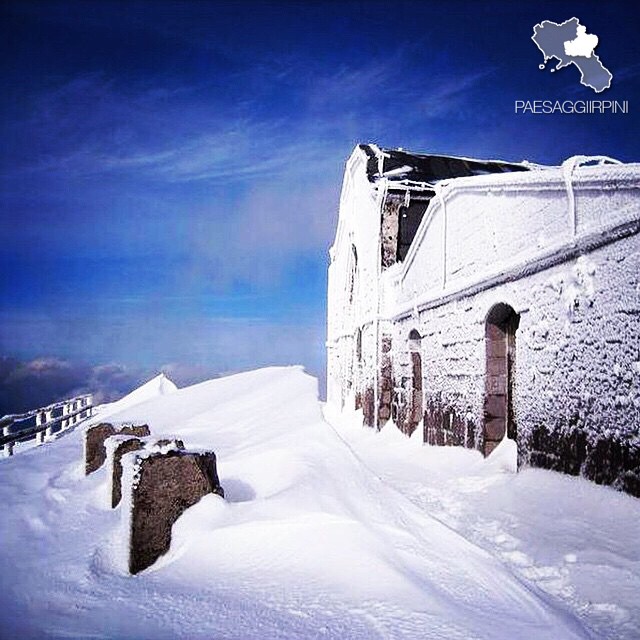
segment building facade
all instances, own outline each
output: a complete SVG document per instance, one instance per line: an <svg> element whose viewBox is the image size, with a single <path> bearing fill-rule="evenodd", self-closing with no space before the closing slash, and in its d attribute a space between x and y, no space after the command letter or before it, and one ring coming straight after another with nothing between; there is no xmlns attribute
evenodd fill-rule
<svg viewBox="0 0 640 640"><path fill-rule="evenodd" d="M346 164L335 243L330 250L328 297L327 400L336 407L362 409L365 423L378 429L391 419L406 435L420 429L427 444L475 447L487 455L507 436L517 442L519 465L532 465L582 476L640 496L640 164L620 164L607 158L572 158L559 167L423 155L359 144Z"/></svg>

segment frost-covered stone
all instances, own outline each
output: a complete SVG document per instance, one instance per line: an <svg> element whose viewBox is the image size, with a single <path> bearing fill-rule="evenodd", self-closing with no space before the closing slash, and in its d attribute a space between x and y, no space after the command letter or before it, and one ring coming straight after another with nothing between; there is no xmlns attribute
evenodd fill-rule
<svg viewBox="0 0 640 640"><path fill-rule="evenodd" d="M108 423L101 423L87 429L84 435L85 469L85 474L88 475L101 467L106 458L106 450L104 444L107 438L115 434L116 430L112 424Z"/></svg>
<svg viewBox="0 0 640 640"><path fill-rule="evenodd" d="M122 458L125 454L144 449L156 452L167 452L173 450L184 449L184 444L181 439L171 438L164 438L156 440L128 435L117 434L108 438L105 442L105 446L107 454L106 459L110 480L109 493L112 509L120 504L122 493L122 477L123 473Z"/></svg>
<svg viewBox="0 0 640 640"><path fill-rule="evenodd" d="M106 459L107 453L105 446L105 442L107 438L116 434L137 436L140 437L150 436L150 431L148 425L137 425L129 424L117 427L110 423L101 423L89 427L84 434L84 442L85 474L88 475L102 466Z"/></svg>
<svg viewBox="0 0 640 640"><path fill-rule="evenodd" d="M122 480L122 465L121 460L123 455L144 448L144 442L140 439L133 436L112 436L107 441L107 466L110 471L111 484L110 489L111 507L114 508L120 503L122 492L121 484ZM112 445L111 441L115 441Z"/></svg>
<svg viewBox="0 0 640 640"><path fill-rule="evenodd" d="M519 462L576 474L640 495L640 366L640 165L606 163L600 158L594 166L581 166L581 157L557 167L484 165L486 175L473 174L478 165L470 160L468 174L459 170L458 159L438 158L360 145L347 162L335 242L330 251L328 302L327 375L328 404L338 408L355 401L363 410L365 424L380 428L390 419L408 435L422 422L424 442L436 445L458 445L481 449L487 455L507 436L517 441Z"/></svg>
<svg viewBox="0 0 640 640"><path fill-rule="evenodd" d="M128 566L131 573L135 574L152 565L158 558L170 549L172 525L185 510L196 503L206 494L214 493L224 497L224 492L218 480L215 455L212 451L200 452L190 452L181 450L176 442L168 442L161 451L149 450L127 456L131 470L124 475L128 478L126 507L124 516L128 531Z"/></svg>

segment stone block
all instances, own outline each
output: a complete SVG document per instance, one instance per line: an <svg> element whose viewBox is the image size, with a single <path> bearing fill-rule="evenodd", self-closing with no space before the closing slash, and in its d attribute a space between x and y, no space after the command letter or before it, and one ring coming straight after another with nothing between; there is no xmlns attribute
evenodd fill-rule
<svg viewBox="0 0 640 640"><path fill-rule="evenodd" d="M486 420L484 428L485 439L490 440L501 441L505 434L505 419L499 417L497 418L493 417Z"/></svg>
<svg viewBox="0 0 640 640"><path fill-rule="evenodd" d="M85 476L99 469L105 461L106 457L105 440L116 433L115 427L109 423L101 423L86 429L84 443L85 447Z"/></svg>
<svg viewBox="0 0 640 640"><path fill-rule="evenodd" d="M111 507L115 508L120 502L122 494L121 484L122 480L122 465L121 460L123 455L144 448L144 443L138 438L133 436L119 442L113 450L111 492Z"/></svg>
<svg viewBox="0 0 640 640"><path fill-rule="evenodd" d="M172 445L177 449L184 450L185 448L183 441L179 439L169 438L163 438L154 442L153 445L155 447L164 447L168 445Z"/></svg>
<svg viewBox="0 0 640 640"><path fill-rule="evenodd" d="M123 435L130 435L140 437L146 437L151 435L149 427L146 423L142 425L127 425L120 428L117 432Z"/></svg>
<svg viewBox="0 0 640 640"><path fill-rule="evenodd" d="M484 404L484 409L485 415L495 418L505 418L507 406L507 399L505 395L489 395L485 397Z"/></svg>
<svg viewBox="0 0 640 640"><path fill-rule="evenodd" d="M106 453L105 442L108 437L118 434L145 437L150 435L150 431L148 425L129 425L117 428L111 423L101 423L87 429L85 433L85 474L88 475L102 466L106 459Z"/></svg>
<svg viewBox="0 0 640 640"><path fill-rule="evenodd" d="M365 391L364 395L363 406L362 405L364 422L367 426L374 426L375 418L375 403L374 390L372 387L368 387Z"/></svg>
<svg viewBox="0 0 640 640"><path fill-rule="evenodd" d="M121 459L124 454L140 450L146 448L158 448L170 446L175 449L184 450L184 444L182 440L176 439L163 438L151 443L134 436L130 436L126 434L116 434L106 444L106 448L111 449L111 505L113 509L120 503L122 494L122 466ZM107 458L109 461L109 454Z"/></svg>
<svg viewBox="0 0 640 640"><path fill-rule="evenodd" d="M500 441L489 440L485 440L484 444L483 451L485 457L488 457L493 451L500 443Z"/></svg>
<svg viewBox="0 0 640 640"><path fill-rule="evenodd" d="M172 525L184 511L195 504L206 494L214 493L224 497L224 492L219 483L216 467L216 458L214 452L194 453L178 450L173 450L166 453L141 454L135 461L135 479L131 487L130 506L129 555L129 570L133 575L150 566L170 549Z"/></svg>

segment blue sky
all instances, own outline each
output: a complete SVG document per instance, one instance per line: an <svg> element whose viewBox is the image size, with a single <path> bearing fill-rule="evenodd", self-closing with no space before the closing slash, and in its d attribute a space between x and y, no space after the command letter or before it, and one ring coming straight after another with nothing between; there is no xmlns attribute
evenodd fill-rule
<svg viewBox="0 0 640 640"><path fill-rule="evenodd" d="M640 159L638 144L640 61L637 16L629 3L394 2L27 2L3 2L0 67L3 78L0 160L0 289L0 354L25 360L46 357L96 365L114 364L150 372L168 365L202 373L230 371L268 364L302 363L314 374L324 376L327 250L333 238L343 166L354 145L364 140L419 151L555 163L575 153L606 154L628 161ZM614 75L612 88L600 96L578 84L578 70L570 67L554 74L537 69L543 57L531 40L533 25L545 19L561 22L575 15L601 40L596 53ZM629 100L630 115L515 115L515 99L592 99Z"/></svg>

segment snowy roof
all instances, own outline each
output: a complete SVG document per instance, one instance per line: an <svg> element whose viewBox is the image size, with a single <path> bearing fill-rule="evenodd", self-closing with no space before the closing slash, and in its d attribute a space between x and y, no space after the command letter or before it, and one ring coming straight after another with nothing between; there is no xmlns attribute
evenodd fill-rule
<svg viewBox="0 0 640 640"><path fill-rule="evenodd" d="M380 148L373 144L362 144L358 146L367 156L367 176L370 182L374 182L383 177L393 181L406 181L428 183L434 183L441 180L462 177L530 170L530 165L523 163L513 163L495 160L485 160L429 154L420 154L397 149Z"/></svg>

